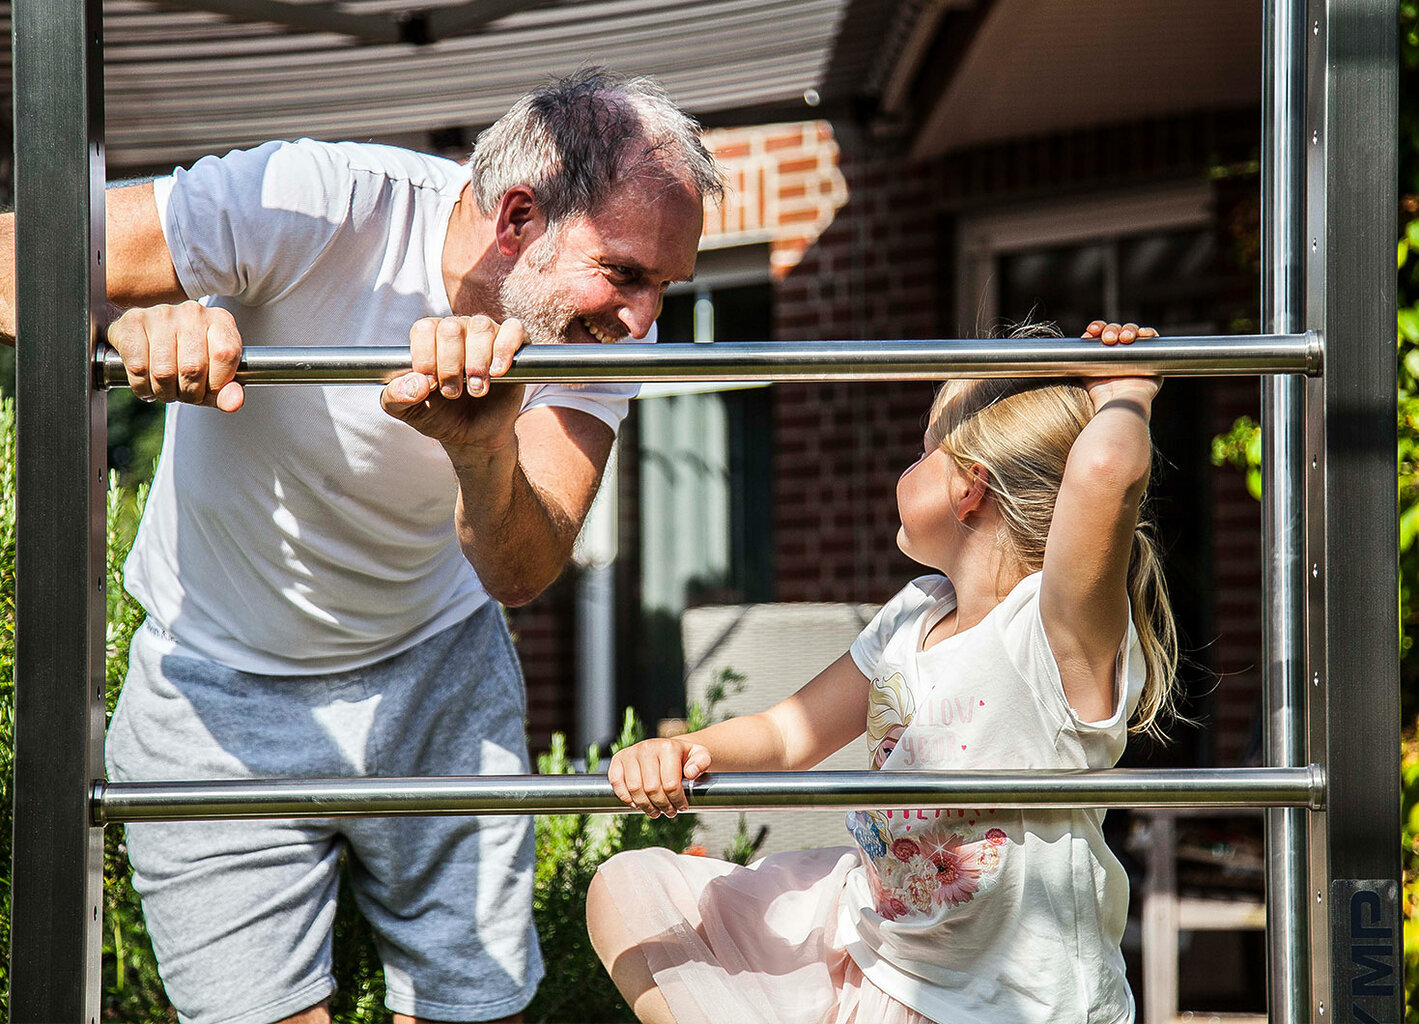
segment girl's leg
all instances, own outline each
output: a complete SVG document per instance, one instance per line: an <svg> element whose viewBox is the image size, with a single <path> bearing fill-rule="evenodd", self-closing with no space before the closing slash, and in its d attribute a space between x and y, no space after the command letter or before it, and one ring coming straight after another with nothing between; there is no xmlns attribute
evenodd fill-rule
<svg viewBox="0 0 1419 1024"><path fill-rule="evenodd" d="M614 897L599 873L591 880L587 897L587 924L592 944L617 988L643 1024L676 1024L675 1018L653 978L644 955L631 935L614 903Z"/></svg>

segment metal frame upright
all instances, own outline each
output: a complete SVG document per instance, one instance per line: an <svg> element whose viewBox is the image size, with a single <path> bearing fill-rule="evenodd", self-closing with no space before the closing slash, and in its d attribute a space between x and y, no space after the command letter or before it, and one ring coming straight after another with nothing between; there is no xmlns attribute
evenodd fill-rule
<svg viewBox="0 0 1419 1024"><path fill-rule="evenodd" d="M102 830L93 826L88 795L91 780L103 775L102 747L104 726L106 400L94 385L92 362L104 297L104 201L102 9L100 0L57 2L25 0L12 4L14 61L17 290L23 337L17 353L18 482L16 596L14 823L12 876L11 1019L17 1022L98 1022L102 899Z"/></svg>
<svg viewBox="0 0 1419 1024"><path fill-rule="evenodd" d="M1263 192L1264 336L1234 341L1264 383L1268 768L1064 778L1035 773L888 780L729 776L693 788L697 806L767 806L802 799L807 787L825 804L893 800L920 806L934 787L940 801L1010 805L1266 806L1271 1019L1284 1022L1398 1021L1402 1015L1398 848L1397 526L1395 505L1394 224L1397 84L1394 0L1266 0ZM601 779L375 780L262 784L104 784L101 752L104 715L104 367L97 348L103 297L102 0L20 0L13 4L19 311L19 527L11 1019L20 1023L98 1021L103 824L124 820L348 813L479 813L488 809L613 811ZM976 345L940 342L938 371L1010 372ZM832 366L837 377L881 378L888 365L868 343L849 343L860 359ZM1164 362L1139 351L1136 367L1195 373L1220 344ZM758 379L822 377L825 356L811 354ZM678 373L743 373L750 364L712 365L708 356ZM643 379L607 362L578 379ZM1302 327L1324 338L1324 369L1296 353L1314 348ZM750 347L715 346L726 357L775 361ZM1079 357L1099 373L1107 358L1095 351ZM1266 339L1278 342L1280 355L1259 356ZM291 379L288 366L272 370L272 379Z"/></svg>
<svg viewBox="0 0 1419 1024"><path fill-rule="evenodd" d="M1399 843L1398 543L1396 477L1396 301L1394 251L1397 207L1397 5L1390 0L1309 0L1306 12L1307 78L1304 130L1306 201L1303 241L1305 323L1325 337L1326 370L1305 384L1306 436L1300 470L1305 474L1307 654L1306 713L1310 760L1325 766L1328 806L1309 821L1310 1004L1293 1019L1315 1021L1400 1021L1403 1013Z"/></svg>

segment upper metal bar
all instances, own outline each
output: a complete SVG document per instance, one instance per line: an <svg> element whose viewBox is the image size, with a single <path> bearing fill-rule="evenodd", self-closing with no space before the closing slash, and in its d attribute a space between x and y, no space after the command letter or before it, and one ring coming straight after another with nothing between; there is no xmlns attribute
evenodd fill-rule
<svg viewBox="0 0 1419 1024"><path fill-rule="evenodd" d="M684 784L692 810L828 807L992 808L1151 807L1204 806L1212 807L1323 806L1325 778L1316 766L1293 768L958 772L783 772L718 774ZM579 775L127 783L95 783L92 812L96 823L114 822L312 817L561 813L626 813L630 810L614 795L604 775Z"/></svg>
<svg viewBox="0 0 1419 1024"><path fill-rule="evenodd" d="M1306 589L1305 566L1306 518L1305 381L1294 376L1268 376L1262 380L1264 667L1263 675L1265 764L1291 767L1305 763ZM1304 307L1306 11L1303 0L1265 0L1263 14L1262 178L1261 182L1262 324L1267 331L1290 332L1302 328ZM1306 1024L1313 1017L1310 1001L1307 820L1303 809L1274 807L1265 814L1269 1018L1276 1024Z"/></svg>
<svg viewBox="0 0 1419 1024"><path fill-rule="evenodd" d="M106 458L104 396L93 388L89 371L104 302L104 161L102 141L102 33L100 0L13 4L18 331L17 348L17 517L14 806L10 983L10 1019L15 1023L96 1021L100 1010L102 831L90 825L89 782L103 772Z"/></svg>
<svg viewBox="0 0 1419 1024"><path fill-rule="evenodd" d="M931 380L946 377L1036 377L1147 374L1194 376L1321 373L1323 344L1317 332L1283 334L1179 337L1150 340L1127 346L1108 346L1078 339L762 342L691 344L541 345L521 349L502 381L520 383L838 380ZM270 347L247 348L236 378L243 383L382 383L410 369L408 346L319 347ZM101 382L110 388L128 385L119 353L104 346L96 360Z"/></svg>

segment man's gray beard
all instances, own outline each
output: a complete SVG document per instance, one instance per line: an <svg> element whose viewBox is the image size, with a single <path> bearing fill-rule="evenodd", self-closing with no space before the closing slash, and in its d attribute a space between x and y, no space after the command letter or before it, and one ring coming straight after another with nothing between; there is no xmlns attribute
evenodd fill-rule
<svg viewBox="0 0 1419 1024"><path fill-rule="evenodd" d="M514 317L520 320L531 344L564 343L566 329L577 314L558 300L556 296L547 294L546 275L532 268L525 257L515 265L499 287L499 302L504 319Z"/></svg>
<svg viewBox="0 0 1419 1024"><path fill-rule="evenodd" d="M530 251L512 269L499 287L499 299L504 320L512 316L520 320L530 344L565 343L567 327L579 314L548 293L546 269L555 261L555 253L551 260L537 257L546 255ZM588 385L568 383L560 386L570 390L582 389ZM552 240L544 237L543 244L549 244Z"/></svg>

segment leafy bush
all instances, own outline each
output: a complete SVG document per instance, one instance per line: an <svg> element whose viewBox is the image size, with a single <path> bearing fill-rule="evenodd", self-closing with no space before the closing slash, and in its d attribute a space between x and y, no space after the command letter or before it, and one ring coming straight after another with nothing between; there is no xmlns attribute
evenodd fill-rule
<svg viewBox="0 0 1419 1024"><path fill-rule="evenodd" d="M0 399L0 864L7 870L0 882L0 1012L8 1013L10 926L10 889L8 873L13 823L13 716L15 562L17 537L15 522L16 501L15 414L13 398ZM113 881L105 887L104 960L105 1018L132 1024L175 1021L176 1017L167 1009L136 898L127 882L128 873L119 829L111 829L105 837L105 875ZM121 571L146 495L146 487L131 495L118 489L115 479L107 497L108 595L106 645L106 671L110 712L126 665L129 641L142 619L142 611L121 589Z"/></svg>

